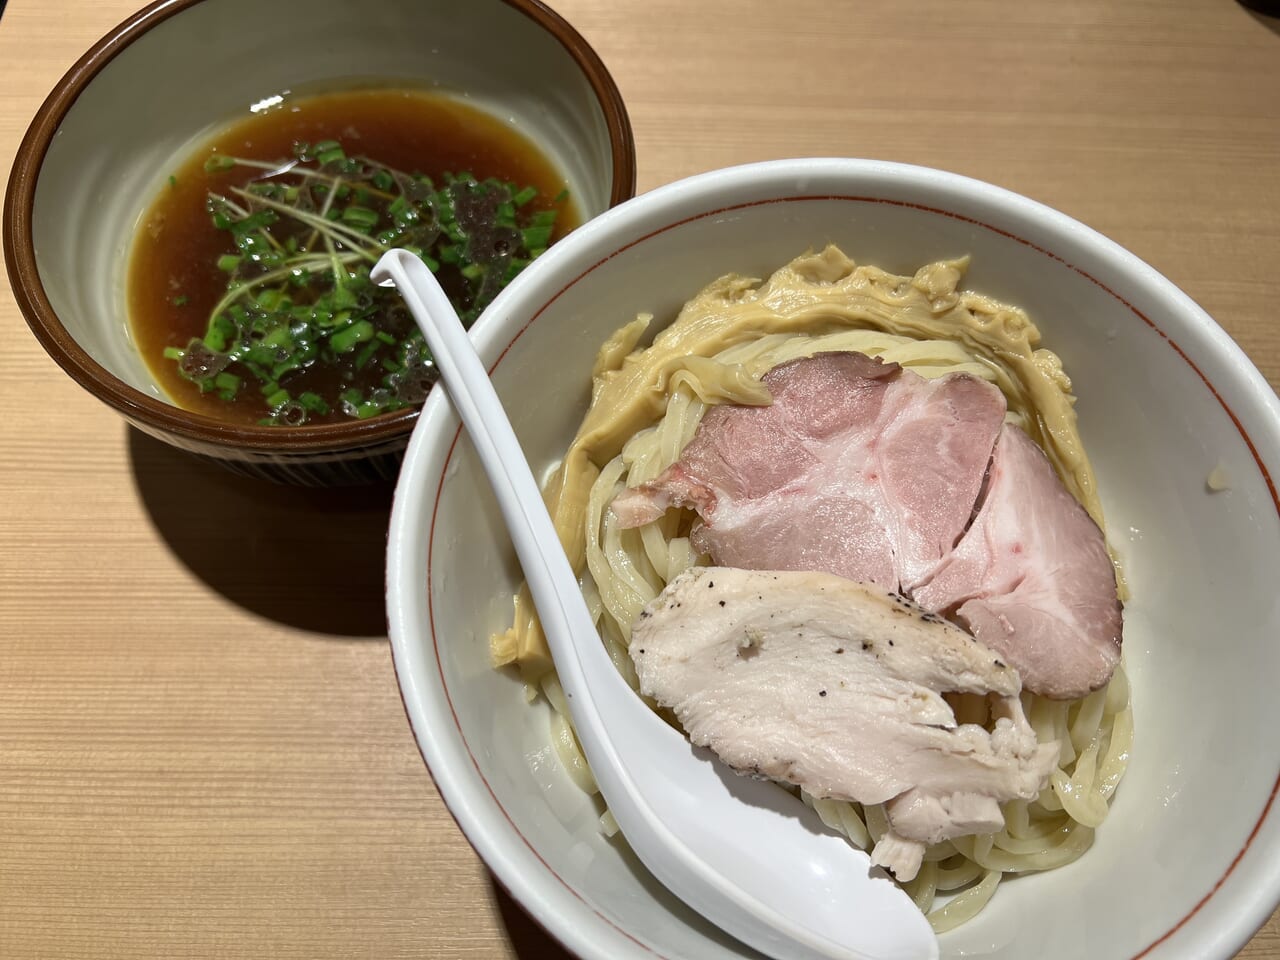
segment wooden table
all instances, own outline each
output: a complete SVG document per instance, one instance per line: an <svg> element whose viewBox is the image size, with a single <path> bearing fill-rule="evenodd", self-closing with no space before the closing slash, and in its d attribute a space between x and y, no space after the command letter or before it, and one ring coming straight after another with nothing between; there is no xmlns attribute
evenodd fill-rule
<svg viewBox="0 0 1280 960"><path fill-rule="evenodd" d="M403 716L384 634L381 561L390 491L318 492L272 487L211 469L139 434L72 383L38 348L6 288L0 290L0 406L6 418L0 482L0 958L297 957L564 958L564 954L502 893L467 845L432 787ZM556 7L594 43L624 92L636 131L640 191L707 168L756 159L825 154L903 160L963 172L1030 195L1090 224L1137 253L1193 296L1240 342L1275 386L1280 378L1280 22L1254 16L1231 0L967 0L752 0L558 0ZM0 170L5 177L21 135L47 91L86 47L136 8L139 0L11 0L0 21ZM1240 956L1280 959L1280 922L1274 916Z"/></svg>

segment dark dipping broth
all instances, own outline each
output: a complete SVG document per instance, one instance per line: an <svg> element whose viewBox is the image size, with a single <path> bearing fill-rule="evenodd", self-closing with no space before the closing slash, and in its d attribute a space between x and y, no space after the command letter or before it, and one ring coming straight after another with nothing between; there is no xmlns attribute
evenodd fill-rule
<svg viewBox="0 0 1280 960"><path fill-rule="evenodd" d="M419 404L436 378L431 357L395 292L368 283L368 270L381 252L373 243L417 246L468 325L493 296L541 250L577 225L580 219L563 177L528 139L498 119L460 102L421 91L378 89L295 98L236 123L200 147L171 177L140 223L128 268L127 293L133 339L160 386L183 408L235 424L320 424L372 416ZM290 207L332 223L329 245L315 225L287 212ZM324 204L336 176L349 187ZM295 169L271 177L274 167L297 159ZM273 169L229 163L231 158L270 164ZM337 285L330 252L343 260ZM263 192L248 199L236 189Z"/></svg>

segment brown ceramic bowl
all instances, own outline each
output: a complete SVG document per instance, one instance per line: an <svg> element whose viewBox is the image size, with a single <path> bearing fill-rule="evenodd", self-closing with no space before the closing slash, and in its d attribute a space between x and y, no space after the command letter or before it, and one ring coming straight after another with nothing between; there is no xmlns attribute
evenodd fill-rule
<svg viewBox="0 0 1280 960"><path fill-rule="evenodd" d="M334 424L287 427L233 425L181 408L168 398L135 348L126 317L125 274L135 226L173 168L218 129L247 115L250 106L274 95L374 85L421 88L463 98L521 131L564 173L584 221L634 194L635 170L633 135L620 93L598 56L569 24L537 0L369 0L359 4L335 0L160 0L112 30L67 72L42 106L18 150L5 199L3 230L6 265L17 302L42 345L73 378L149 435L242 472L311 485L359 482L393 476L419 412L415 409Z"/></svg>

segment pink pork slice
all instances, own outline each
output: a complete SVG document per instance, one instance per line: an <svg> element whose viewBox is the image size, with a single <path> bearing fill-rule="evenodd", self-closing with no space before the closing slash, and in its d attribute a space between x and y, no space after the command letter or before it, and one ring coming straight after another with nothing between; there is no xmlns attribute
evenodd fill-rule
<svg viewBox="0 0 1280 960"><path fill-rule="evenodd" d="M1000 654L1020 672L1024 688L1054 699L1077 699L1107 682L1120 659L1123 611L1117 597L1115 573L1101 530L1074 497L1065 489L1042 450L1020 429L1006 424L996 444L985 497L969 530L928 581L913 591L913 599L927 610L942 613L966 627L981 643Z"/></svg>
<svg viewBox="0 0 1280 960"><path fill-rule="evenodd" d="M821 354L780 365L762 377L774 400L765 407L726 405L710 410L678 462L654 480L615 498L613 509L623 527L640 526L674 506L694 507L704 522L693 532L693 545L721 565L760 570L818 570L908 593L930 577L967 528L1005 411L1004 398L995 387L962 372L930 380L890 363L852 352Z"/></svg>

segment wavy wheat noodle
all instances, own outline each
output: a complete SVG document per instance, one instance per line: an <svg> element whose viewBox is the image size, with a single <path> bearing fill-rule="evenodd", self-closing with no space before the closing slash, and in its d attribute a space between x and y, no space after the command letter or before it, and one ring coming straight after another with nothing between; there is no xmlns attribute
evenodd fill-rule
<svg viewBox="0 0 1280 960"><path fill-rule="evenodd" d="M693 299L647 349L636 349L652 318L643 315L617 332L601 349L593 374L592 406L545 493L563 545L582 576L584 592L614 662L634 688L637 679L627 651L631 622L674 576L701 560L688 543L691 515L673 512L639 529L620 530L608 507L619 491L652 479L678 458L710 404L770 402L759 377L780 363L821 352L856 351L894 361L928 378L964 370L995 384L1007 398L1007 419L1024 429L1045 451L1062 481L1101 526L1103 519L1091 467L1079 441L1070 382L1055 354L1039 348L1039 332L1023 312L958 288L967 261L931 263L910 279L853 263L834 246L786 265L764 283L732 275L718 280ZM1090 845L1126 766L1133 736L1128 686L1122 665L1108 686L1074 702L1051 701L1024 692L1024 707L1040 741L1059 743L1060 763L1038 799L1005 804L1006 827L997 834L958 838L929 848L919 876L904 887L939 933L964 922L983 908L1005 875L1057 868L1078 858ZM531 688L540 689L554 708L551 740L575 784L594 794L595 783L578 746L529 596L523 587L517 596L513 627L491 641L495 664L517 664ZM827 825L868 849L888 826L883 808L802 796ZM984 698L954 698L959 722L985 722ZM609 832L616 829L607 813L601 822Z"/></svg>

